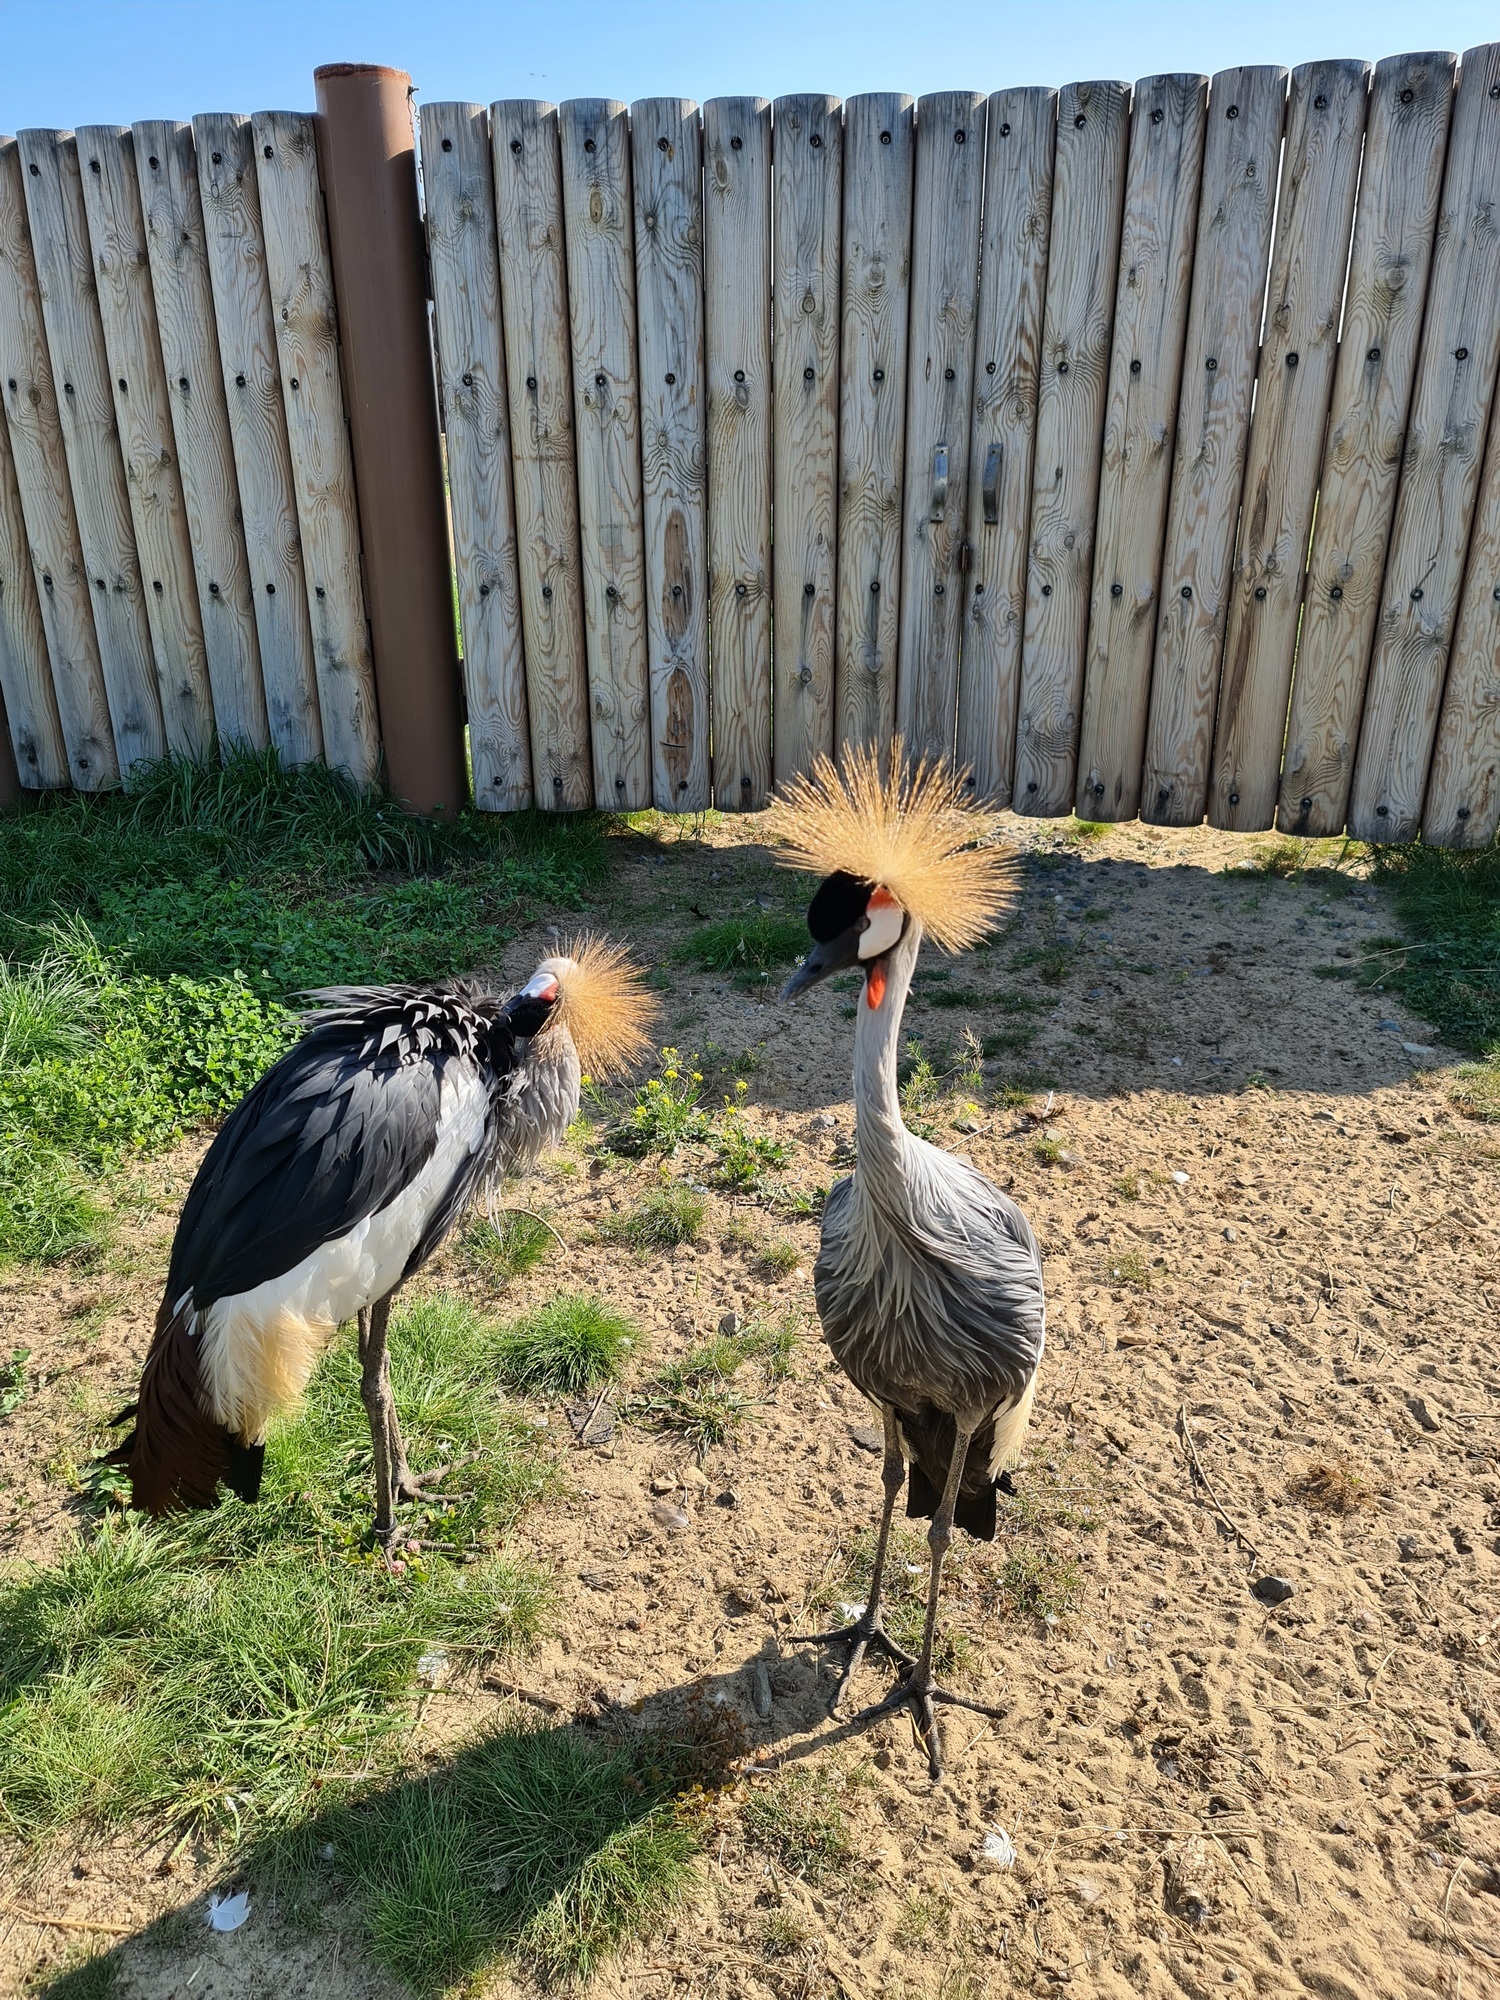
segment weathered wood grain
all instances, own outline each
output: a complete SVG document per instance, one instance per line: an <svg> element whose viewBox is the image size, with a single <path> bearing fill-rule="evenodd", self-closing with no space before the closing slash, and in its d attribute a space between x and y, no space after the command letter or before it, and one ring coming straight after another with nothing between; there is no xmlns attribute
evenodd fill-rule
<svg viewBox="0 0 1500 2000"><path fill-rule="evenodd" d="M837 748L875 747L884 754L894 732L899 641L903 482L914 156L913 100L892 92L852 97L845 103L840 365L835 731Z"/></svg>
<svg viewBox="0 0 1500 2000"><path fill-rule="evenodd" d="M190 125L152 120L133 127L134 152L162 362L164 367L215 722L221 742L265 746L269 738L250 576L241 523L241 509L215 325L194 143Z"/></svg>
<svg viewBox="0 0 1500 2000"><path fill-rule="evenodd" d="M161 758L167 748L150 631L147 621L85 215L77 147L70 135L37 129L17 135L30 232L53 381L59 386L58 411L82 554L91 586L91 603L119 770L126 780L137 761ZM55 683L67 669L65 659L53 657Z"/></svg>
<svg viewBox="0 0 1500 2000"><path fill-rule="evenodd" d="M1500 425L1492 415L1489 441L1471 535L1465 577L1423 811L1422 840L1432 846L1475 849L1489 847L1500 827Z"/></svg>
<svg viewBox="0 0 1500 2000"><path fill-rule="evenodd" d="M1193 825L1202 819L1205 806L1231 568L1267 276L1288 73L1277 66L1223 71L1212 78L1200 209L1159 600L1160 604L1140 802L1141 818L1160 825Z"/></svg>
<svg viewBox="0 0 1500 2000"><path fill-rule="evenodd" d="M19 784L33 790L56 788L69 783L68 757L60 720L7 425L0 417L0 695Z"/></svg>
<svg viewBox="0 0 1500 2000"><path fill-rule="evenodd" d="M964 567L971 401L975 355L985 99L971 92L946 92L923 96L917 104L908 357L897 722L909 752L947 758L953 755L957 723L959 649L966 582Z"/></svg>
<svg viewBox="0 0 1500 2000"><path fill-rule="evenodd" d="M1348 829L1358 839L1404 842L1417 834L1455 624L1500 344L1500 42L1464 53L1453 113L1418 369L1407 428L1405 453L1351 792Z"/></svg>
<svg viewBox="0 0 1500 2000"><path fill-rule="evenodd" d="M325 757L360 783L373 783L379 763L379 725L362 575L357 502L339 369L337 317L312 117L301 113L255 113L252 124L267 269L310 615ZM273 577L258 586L275 591Z"/></svg>
<svg viewBox="0 0 1500 2000"><path fill-rule="evenodd" d="M1306 64L1293 72L1255 409L1248 444L1239 536L1232 578L1209 799L1210 823L1230 830L1257 831L1273 823L1303 585L1333 376L1368 94L1369 65L1355 60Z"/></svg>
<svg viewBox="0 0 1500 2000"><path fill-rule="evenodd" d="M1100 81L1067 85L1060 94L1031 509L1030 546L1012 803L1017 811L1043 816L1070 812L1073 803L1096 506L1127 159L1130 89L1125 83Z"/></svg>
<svg viewBox="0 0 1500 2000"><path fill-rule="evenodd" d="M968 507L968 540L974 556L963 631L956 756L976 796L1002 807L1011 800L1026 590L1028 534L1033 482L1038 386L1057 129L1057 92L1034 88L999 92L988 98L984 215Z"/></svg>
<svg viewBox="0 0 1500 2000"><path fill-rule="evenodd" d="M640 439L640 389L636 350L634 230L628 115L624 104L588 98L563 104L559 112L572 357L583 593L596 801L620 810L648 807L652 800Z"/></svg>
<svg viewBox="0 0 1500 2000"><path fill-rule="evenodd" d="M200 758L208 754L215 722L186 510L151 282L145 228L129 130L91 125L78 131L82 187L115 410L167 741L173 751Z"/></svg>
<svg viewBox="0 0 1500 2000"><path fill-rule="evenodd" d="M0 371L10 450L67 762L66 777L80 791L96 790L117 783L119 773L103 673L69 479L26 210L22 161L15 141L0 141Z"/></svg>
<svg viewBox="0 0 1500 2000"><path fill-rule="evenodd" d="M574 460L573 400L557 113L550 104L514 99L491 105L491 128L515 506L517 558L536 802L544 808L575 810L593 803L592 757L581 589L577 483Z"/></svg>
<svg viewBox="0 0 1500 2000"><path fill-rule="evenodd" d="M1093 822L1137 817L1157 617L1160 571L1187 322L1207 120L1207 77L1168 74L1145 79L1135 86L1108 396L1106 404L1079 753L1076 813Z"/></svg>
<svg viewBox="0 0 1500 2000"><path fill-rule="evenodd" d="M321 757L323 744L315 661L263 233L253 132L250 119L236 114L203 114L192 121L218 354L235 472L269 737L285 763L294 767Z"/></svg>
<svg viewBox="0 0 1500 2000"><path fill-rule="evenodd" d="M1305 586L1277 815L1281 830L1304 836L1332 835L1342 830L1415 371L1451 108L1456 58L1447 53L1393 57L1377 66L1372 84L1339 352L1318 494L1314 539Z"/></svg>
<svg viewBox="0 0 1500 2000"><path fill-rule="evenodd" d="M834 747L840 281L843 132L838 98L801 94L777 99L774 106L773 347L774 688L772 708L774 777L782 784Z"/></svg>
<svg viewBox="0 0 1500 2000"><path fill-rule="evenodd" d="M707 522L714 717L713 794L719 809L757 809L766 803L771 786L771 393L771 184L772 134L770 106L761 98L722 98L704 104L704 225L708 515Z"/></svg>
<svg viewBox="0 0 1500 2000"><path fill-rule="evenodd" d="M515 533L509 404L502 327L489 113L480 105L436 102L420 107L420 136L440 397L443 414L475 804L482 811L521 810L534 802Z"/></svg>
<svg viewBox="0 0 1500 2000"><path fill-rule="evenodd" d="M703 317L703 238L700 128L696 105L681 99L652 99L635 102L631 110L640 375L642 386L642 442L654 795L660 809L698 811L711 802L706 547L705 404Z"/></svg>

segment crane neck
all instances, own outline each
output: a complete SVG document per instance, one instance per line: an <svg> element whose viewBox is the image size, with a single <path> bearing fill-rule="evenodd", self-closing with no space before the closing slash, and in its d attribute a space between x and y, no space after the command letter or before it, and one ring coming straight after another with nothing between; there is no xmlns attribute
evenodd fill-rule
<svg viewBox="0 0 1500 2000"><path fill-rule="evenodd" d="M920 926L911 919L903 936L886 956L885 990L878 1006L869 1006L868 985L861 991L857 1011L854 1071L857 1152L856 1183L879 1206L904 1215L909 1204L909 1179L905 1161L912 1143L901 1116L897 1074L903 1016L922 937Z"/></svg>

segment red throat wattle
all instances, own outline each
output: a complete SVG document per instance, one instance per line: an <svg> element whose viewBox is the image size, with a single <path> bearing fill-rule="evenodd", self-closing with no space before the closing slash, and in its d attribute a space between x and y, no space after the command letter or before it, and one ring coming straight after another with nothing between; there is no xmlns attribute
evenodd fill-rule
<svg viewBox="0 0 1500 2000"><path fill-rule="evenodd" d="M867 1005L872 1009L878 1009L882 1003L886 993L886 967L882 960L871 965L866 975L865 996Z"/></svg>

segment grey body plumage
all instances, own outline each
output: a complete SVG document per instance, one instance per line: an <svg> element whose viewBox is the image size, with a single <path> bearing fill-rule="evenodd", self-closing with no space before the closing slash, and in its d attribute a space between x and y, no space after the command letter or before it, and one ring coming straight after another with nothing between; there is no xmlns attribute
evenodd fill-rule
<svg viewBox="0 0 1500 2000"><path fill-rule="evenodd" d="M917 958L921 933L913 923L889 956L885 1000L878 1010L861 1004L856 1032L855 1088L858 1165L829 1195L814 1278L817 1307L829 1345L849 1377L874 1403L894 1409L906 1456L922 1477L912 1510L930 1514L925 1495L942 1493L958 1429L973 1433L962 1474L959 1520L993 1518L992 1490L1013 1435L1005 1419L1026 1404L1045 1343L1045 1302L1040 1250L1020 1207L969 1164L907 1131L901 1117L896 1072L902 1008Z"/></svg>

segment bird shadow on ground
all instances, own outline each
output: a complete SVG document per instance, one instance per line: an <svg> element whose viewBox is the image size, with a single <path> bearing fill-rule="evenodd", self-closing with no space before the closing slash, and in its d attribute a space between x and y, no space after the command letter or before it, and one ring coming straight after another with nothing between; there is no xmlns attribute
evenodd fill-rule
<svg viewBox="0 0 1500 2000"><path fill-rule="evenodd" d="M583 1980L616 1950L649 1933L671 1912L715 1820L715 1800L755 1768L767 1772L860 1735L866 1718L828 1719L831 1680L813 1647L783 1654L770 1636L738 1666L659 1691L628 1709L602 1696L573 1712L498 1675L483 1685L516 1698L491 1728L398 1777L297 1824L252 1837L227 1858L211 1889L37 1989L48 2000L96 2000L153 1962L206 1958L229 1992L261 1991L255 1970L332 1930L369 1961L373 1991L385 1991L377 1966L422 2000L432 2000L500 1961L516 1963L549 1985ZM245 1890L252 1913L241 1928L221 1934L209 1922L213 1903Z"/></svg>

